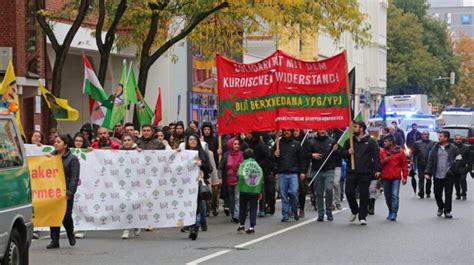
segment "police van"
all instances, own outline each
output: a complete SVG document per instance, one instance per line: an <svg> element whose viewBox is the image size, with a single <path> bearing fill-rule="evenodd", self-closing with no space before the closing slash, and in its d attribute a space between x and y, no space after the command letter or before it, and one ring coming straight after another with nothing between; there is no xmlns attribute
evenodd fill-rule
<svg viewBox="0 0 474 265"><path fill-rule="evenodd" d="M31 243L33 227L32 220L33 212L30 179L25 152L23 144L15 118L8 109L0 108L0 262L2 265L11 264L17 265L28 264L29 258L29 248Z"/></svg>

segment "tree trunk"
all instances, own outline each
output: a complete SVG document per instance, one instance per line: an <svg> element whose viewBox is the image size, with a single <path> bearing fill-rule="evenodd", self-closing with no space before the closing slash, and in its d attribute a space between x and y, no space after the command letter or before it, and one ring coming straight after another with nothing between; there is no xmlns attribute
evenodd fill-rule
<svg viewBox="0 0 474 265"><path fill-rule="evenodd" d="M100 83L104 88L105 86L105 82L107 73L108 63L110 52L109 50L109 52L100 54L100 64L98 76L98 79Z"/></svg>

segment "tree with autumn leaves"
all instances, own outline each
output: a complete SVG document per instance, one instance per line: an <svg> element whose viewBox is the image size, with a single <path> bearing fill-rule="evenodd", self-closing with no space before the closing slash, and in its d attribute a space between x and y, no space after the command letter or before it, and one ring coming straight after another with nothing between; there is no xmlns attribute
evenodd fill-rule
<svg viewBox="0 0 474 265"><path fill-rule="evenodd" d="M210 56L216 52L233 55L242 53L244 36L250 34L276 35L284 29L290 28L296 29L290 33L295 35L307 32L325 32L337 42L343 32L350 32L358 45L368 44L370 37L368 31L371 27L364 22L366 15L360 12L357 0L337 0L325 1L303 0L271 0L259 1L237 0L220 1L216 0L70 0L61 11L54 12L43 8L39 0L38 1L39 10L36 16L39 25L50 40L56 55L53 70L53 94L59 96L61 89L61 73L72 40L80 25L90 16L96 17L96 40L101 59L99 71L99 81L103 84L106 77L107 63L113 44L120 48L132 45L136 46L139 59L138 87L144 95L146 91L146 85L150 68L155 61L167 53L177 43L186 38L198 47L203 54ZM63 42L59 43L53 31L54 21L65 19L73 23ZM107 33L105 39L101 36L102 31ZM118 28L122 28L121 33L117 33Z"/></svg>
<svg viewBox="0 0 474 265"><path fill-rule="evenodd" d="M454 48L455 53L462 59L458 82L456 84L454 88L454 96L456 105L473 106L474 104L474 39L462 33L461 36L455 43Z"/></svg>

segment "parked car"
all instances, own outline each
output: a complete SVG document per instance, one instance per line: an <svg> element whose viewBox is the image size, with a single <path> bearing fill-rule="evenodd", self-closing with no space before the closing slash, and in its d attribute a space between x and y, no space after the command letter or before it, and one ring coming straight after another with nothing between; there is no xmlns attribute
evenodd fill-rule
<svg viewBox="0 0 474 265"><path fill-rule="evenodd" d="M29 254L29 248L31 243L33 227L32 218L33 214L31 189L29 172L23 143L14 116L6 109L0 107L0 264L13 264L17 265L28 264Z"/></svg>

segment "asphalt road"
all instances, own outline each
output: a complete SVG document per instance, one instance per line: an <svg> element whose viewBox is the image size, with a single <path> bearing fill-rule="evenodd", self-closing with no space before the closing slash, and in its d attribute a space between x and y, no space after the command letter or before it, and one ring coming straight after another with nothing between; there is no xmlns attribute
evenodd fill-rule
<svg viewBox="0 0 474 265"><path fill-rule="evenodd" d="M387 212L382 194L376 202L376 214L369 217L367 227L348 223L350 211L346 209L337 213L333 222L316 222L317 214L307 205L306 218L281 224L279 212L273 216L257 219L256 235L236 234L237 225L230 222L229 218L222 214L208 219L209 231L199 233L198 241L192 241L177 229L162 229L143 233L138 237L132 237L128 240L120 239L121 231L88 232L86 239L80 239L75 247L69 247L64 236L61 240L62 248L58 250L45 250L50 239L44 238L33 242L30 252L30 264L37 265L66 264L70 265L83 264L111 265L132 264L474 264L474 181L468 176L468 201L453 201L453 220L436 217L437 208L433 198L422 200L414 196L410 185L402 186L399 217L396 223L385 220Z"/></svg>

